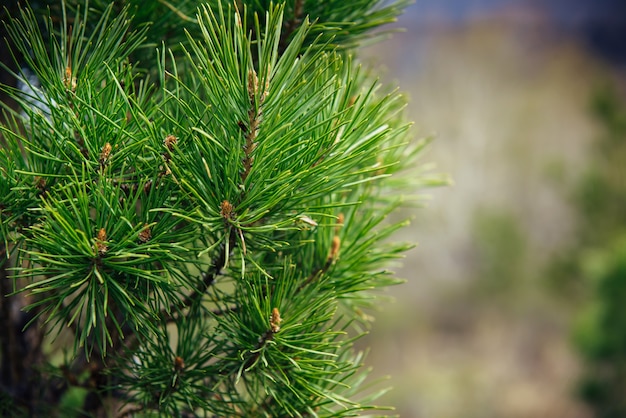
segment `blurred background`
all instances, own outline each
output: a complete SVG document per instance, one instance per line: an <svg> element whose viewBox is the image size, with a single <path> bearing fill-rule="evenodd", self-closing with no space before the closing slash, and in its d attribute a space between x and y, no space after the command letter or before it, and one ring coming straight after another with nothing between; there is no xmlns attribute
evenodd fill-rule
<svg viewBox="0 0 626 418"><path fill-rule="evenodd" d="M626 1L614 0L415 0L395 26L406 29L389 40L363 49L361 57L382 72L381 78L409 95L408 118L416 122L416 136L435 136L426 160L437 163L437 171L450 173L454 186L428 191L432 197L426 208L405 212L414 222L401 238L420 244L408 254L399 274L408 282L389 291L395 302L382 304L369 336L359 346L370 347L368 362L377 378L389 373L392 390L379 403L396 405L400 417L457 418L624 417L626 393L626 185Z"/></svg>

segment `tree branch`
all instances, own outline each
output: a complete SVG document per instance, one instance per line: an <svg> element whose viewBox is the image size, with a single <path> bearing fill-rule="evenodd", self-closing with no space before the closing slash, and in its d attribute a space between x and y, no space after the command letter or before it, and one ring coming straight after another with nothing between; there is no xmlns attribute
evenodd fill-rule
<svg viewBox="0 0 626 418"><path fill-rule="evenodd" d="M236 245L236 237L235 228L231 227L228 233L228 245L225 243L219 246L219 251L213 259L207 271L201 274L202 280L199 285L192 293L188 295L175 306L169 307L169 312L161 311L160 317L169 320L174 320L172 315L174 311L179 311L189 307L203 296L210 286L212 286L216 279L222 272L226 266L228 252L232 252Z"/></svg>
<svg viewBox="0 0 626 418"><path fill-rule="evenodd" d="M282 319L279 310L275 307L272 311L271 315L270 324L270 328L260 337L257 345L252 356L244 363L244 370L246 370L253 366L257 361L261 354L262 348L266 346L268 342L272 341L274 337L280 330L280 326Z"/></svg>
<svg viewBox="0 0 626 418"><path fill-rule="evenodd" d="M325 263L321 268L315 269L299 287L298 289L301 290L307 286L327 272L336 260L338 256L341 241L338 235L335 235L332 242L328 257Z"/></svg>
<svg viewBox="0 0 626 418"><path fill-rule="evenodd" d="M293 17L285 22L283 26L283 30L281 31L279 43L279 55L283 55L289 43L288 41L293 32L297 29L302 22L302 18L304 11L304 0L294 0L293 13Z"/></svg>

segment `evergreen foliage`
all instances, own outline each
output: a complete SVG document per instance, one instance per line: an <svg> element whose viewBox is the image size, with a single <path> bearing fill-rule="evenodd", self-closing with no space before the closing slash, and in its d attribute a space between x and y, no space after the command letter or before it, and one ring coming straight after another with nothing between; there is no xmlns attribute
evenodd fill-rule
<svg viewBox="0 0 626 418"><path fill-rule="evenodd" d="M75 2L50 3L43 19L29 7L4 18L14 57L24 68L5 67L22 87L0 87L19 107L4 106L0 158L0 204L2 247L2 314L7 326L2 331L0 395L13 414L79 416L353 416L373 408L374 393L363 391L363 353L355 353L352 346L369 317L365 311L379 304L374 291L399 282L387 268L410 246L387 239L407 222L388 218L403 203L405 192L444 182L417 163L427 141L414 142L402 115L405 100L397 92L388 92L354 61L351 48L371 35L369 30L394 19L405 2L383 6L380 1L208 2Z"/></svg>

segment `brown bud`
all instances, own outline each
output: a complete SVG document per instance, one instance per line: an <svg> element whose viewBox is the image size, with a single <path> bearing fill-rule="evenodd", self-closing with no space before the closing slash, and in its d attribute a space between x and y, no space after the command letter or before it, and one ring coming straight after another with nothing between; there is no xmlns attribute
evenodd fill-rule
<svg viewBox="0 0 626 418"><path fill-rule="evenodd" d="M328 258L329 260L333 260L337 258L339 252L341 241L340 237L336 235L335 235L332 240L331 247Z"/></svg>
<svg viewBox="0 0 626 418"><path fill-rule="evenodd" d="M272 333L277 333L280 329L280 324L282 321L279 310L275 307L273 309L271 314L270 325Z"/></svg>
<svg viewBox="0 0 626 418"><path fill-rule="evenodd" d="M100 153L99 162L101 166L105 166L108 162L109 158L112 148L111 144L108 141L102 148Z"/></svg>
<svg viewBox="0 0 626 418"><path fill-rule="evenodd" d="M231 203L226 200L225 200L221 203L220 212L221 216L225 219L231 219L233 215L233 207Z"/></svg>
<svg viewBox="0 0 626 418"><path fill-rule="evenodd" d="M63 83L66 89L70 90L73 92L75 92L77 85L76 77L73 77L72 70L70 66L68 65L65 69L65 73L63 79Z"/></svg>
<svg viewBox="0 0 626 418"><path fill-rule="evenodd" d="M258 88L258 78L256 72L252 68L248 73L248 83L247 87L249 99L251 104L254 104L255 98Z"/></svg>
<svg viewBox="0 0 626 418"><path fill-rule="evenodd" d="M138 237L139 241L143 243L144 243L148 242L151 238L151 231L150 226L146 223L144 223L143 229L139 232Z"/></svg>
<svg viewBox="0 0 626 418"><path fill-rule="evenodd" d="M176 136L172 135L168 135L164 140L164 144L166 148L170 151L173 151L174 147L176 144L178 140L178 139Z"/></svg>
<svg viewBox="0 0 626 418"><path fill-rule="evenodd" d="M185 366L185 364L183 358L179 356L176 356L174 360L174 367L176 371L180 371L184 370Z"/></svg>
<svg viewBox="0 0 626 418"><path fill-rule="evenodd" d="M107 237L105 228L101 228L98 232L96 238L96 243L95 243L97 251L98 251L99 255L103 256L108 250L108 247L106 243Z"/></svg>

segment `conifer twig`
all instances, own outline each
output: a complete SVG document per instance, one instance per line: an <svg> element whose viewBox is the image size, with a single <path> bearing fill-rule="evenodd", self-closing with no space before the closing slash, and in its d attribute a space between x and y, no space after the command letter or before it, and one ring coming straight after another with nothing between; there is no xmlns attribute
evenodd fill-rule
<svg viewBox="0 0 626 418"><path fill-rule="evenodd" d="M244 182L248 176L254 162L253 153L257 146L256 141L263 112L262 107L268 92L269 86L267 76L260 92L259 80L255 70L251 69L248 73L248 80L247 89L250 106L248 110L248 124L246 130L244 150L245 156L243 160L244 170L242 174L242 182Z"/></svg>
<svg viewBox="0 0 626 418"><path fill-rule="evenodd" d="M244 364L243 370L247 370L253 366L257 361L261 354L262 348L268 344L268 342L272 341L277 333L280 331L280 325L282 321L281 315L279 310L275 306L272 310L270 321L270 328L266 330L260 338L254 350L254 353Z"/></svg>
<svg viewBox="0 0 626 418"><path fill-rule="evenodd" d="M221 274L226 265L228 252L233 250L236 245L236 236L233 228L230 228L229 232L228 245L226 243L222 243L219 247L219 251L213 259L207 271L202 273L202 280L199 285L193 292L180 301L176 307L170 307L170 312L177 309L173 309L171 308L183 309L189 307L200 298L215 281L217 277ZM160 313L162 318L168 318L172 319L171 315L164 311Z"/></svg>
<svg viewBox="0 0 626 418"><path fill-rule="evenodd" d="M314 270L305 280L299 287L299 291L306 287L311 283L316 280L328 271L333 264L337 259L339 254L339 250L341 245L341 240L339 236L339 228L343 225L344 219L344 215L340 214L338 218L338 223L335 229L335 234L331 243L331 247L325 263L322 267Z"/></svg>

